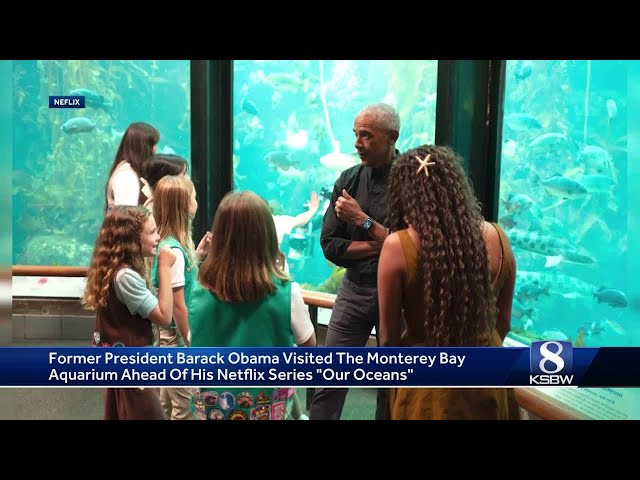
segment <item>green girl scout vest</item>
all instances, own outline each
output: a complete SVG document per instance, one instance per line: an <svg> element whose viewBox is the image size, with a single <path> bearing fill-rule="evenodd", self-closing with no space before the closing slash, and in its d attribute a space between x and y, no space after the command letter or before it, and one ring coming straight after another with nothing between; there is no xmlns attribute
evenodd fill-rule
<svg viewBox="0 0 640 480"><path fill-rule="evenodd" d="M191 265L188 253L185 249L174 237L168 236L160 242L157 248L157 253L153 261L151 277L152 286L155 292L159 288L158 269L157 261L158 259L158 255L162 246L167 245L171 248L178 248L183 254L185 266L184 271L185 282L184 289L184 294L185 304L188 310L194 284L197 277L197 268L195 265ZM176 327L175 321L172 318L170 326L172 328Z"/></svg>
<svg viewBox="0 0 640 480"><path fill-rule="evenodd" d="M295 345L291 325L291 282L274 278L276 291L258 302L234 304L222 302L198 282L194 285L189 312L191 337L191 347L287 347ZM291 410L294 389L285 387L257 388L204 387L199 389L192 399L192 409L199 418L209 420L284 420Z"/></svg>

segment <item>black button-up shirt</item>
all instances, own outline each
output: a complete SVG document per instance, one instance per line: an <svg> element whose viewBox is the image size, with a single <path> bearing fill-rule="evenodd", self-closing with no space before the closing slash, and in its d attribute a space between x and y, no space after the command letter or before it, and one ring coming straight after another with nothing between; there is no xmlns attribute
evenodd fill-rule
<svg viewBox="0 0 640 480"><path fill-rule="evenodd" d="M320 241L325 258L338 266L347 267L347 277L354 281L374 286L377 278L378 255L355 260L348 260L342 258L352 241L368 241L372 240L366 231L360 226L338 219L335 213L335 203L344 188L356 200L364 213L382 225L386 225L388 212L387 193L388 181L391 163L375 168L361 165L357 165L343 172L335 183L330 203L324 215Z"/></svg>

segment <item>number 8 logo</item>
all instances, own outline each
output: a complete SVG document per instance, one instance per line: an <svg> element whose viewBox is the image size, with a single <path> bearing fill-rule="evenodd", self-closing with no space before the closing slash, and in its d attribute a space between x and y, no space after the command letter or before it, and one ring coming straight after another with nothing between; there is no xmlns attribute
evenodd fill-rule
<svg viewBox="0 0 640 480"><path fill-rule="evenodd" d="M564 360L559 356L563 351L563 347L561 343L554 341L547 341L541 345L540 349L540 353L544 358L539 362L539 366L540 370L547 374L554 374L560 371L564 368L565 364ZM552 370L548 370L545 366L546 362L550 361L557 367ZM553 352L548 349L548 345L552 344L558 347L557 352Z"/></svg>

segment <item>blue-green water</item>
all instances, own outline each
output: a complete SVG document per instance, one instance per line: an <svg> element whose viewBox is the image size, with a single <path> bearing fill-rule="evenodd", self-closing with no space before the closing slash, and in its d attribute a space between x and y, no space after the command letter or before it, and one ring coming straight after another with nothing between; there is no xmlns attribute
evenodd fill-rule
<svg viewBox="0 0 640 480"><path fill-rule="evenodd" d="M509 61L507 67L500 189L500 222L507 231L516 254L518 269L513 320L513 330L526 338L571 338L575 345L598 346L636 346L640 340L638 275L629 266L635 253L629 242L630 232L628 226L638 211L632 204L637 185L628 183L631 166L627 154L627 61Z"/></svg>
<svg viewBox="0 0 640 480"><path fill-rule="evenodd" d="M108 174L124 130L133 121L143 121L154 125L161 132L160 149L170 148L186 158L190 159L190 61L120 61L47 60L43 61L13 61L13 264L86 266L89 262L97 232L103 216L104 192ZM50 109L48 103L49 95L68 95L75 89L87 89L102 97L101 101L84 109ZM95 127L92 131L69 135L60 129L65 122L75 117L87 117Z"/></svg>
<svg viewBox="0 0 640 480"><path fill-rule="evenodd" d="M434 140L437 75L437 61L342 61L295 60L291 61L234 61L234 168L236 188L252 190L264 197L271 205L277 220L279 216L295 216L304 212L313 192L320 196L323 189L332 191L334 182L342 171L359 162L358 158L348 156L354 149L353 122L358 112L367 104L385 101L397 108L401 121L401 132L397 146L402 151ZM309 289L336 293L341 271L325 260L319 244L322 217L329 201L321 197L318 212L309 224L285 235L281 246L288 259L291 275Z"/></svg>
<svg viewBox="0 0 640 480"><path fill-rule="evenodd" d="M630 61L520 61L508 61L500 187L500 220L512 241L519 268L513 312L513 332L524 339L571 337L575 345L637 345L640 341L640 284L633 265L640 265L638 253L629 247L638 236L638 202L634 202L639 167L628 161L627 115ZM124 128L133 121L148 121L161 131L160 149L167 147L190 159L189 61L70 61L13 61L13 264L87 266L102 214L106 178ZM308 225L284 235L282 245L294 278L308 288L336 293L341 272L325 260L319 245L321 218L328 204L321 191L331 189L340 172L354 163L352 122L360 109L370 103L384 101L395 105L403 122L398 147L401 151L434 140L437 73L437 61L234 61L234 188L254 190L269 202L277 218L303 213L313 191L320 196L320 209ZM65 95L78 88L89 89L104 97L104 105L81 110L48 108L48 95ZM59 129L64 122L82 115L97 125L91 132L69 135Z"/></svg>

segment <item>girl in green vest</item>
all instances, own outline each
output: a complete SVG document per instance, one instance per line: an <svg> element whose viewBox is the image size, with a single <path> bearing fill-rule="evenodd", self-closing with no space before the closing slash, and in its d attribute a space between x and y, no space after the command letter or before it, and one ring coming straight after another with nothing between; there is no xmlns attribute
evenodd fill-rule
<svg viewBox="0 0 640 480"><path fill-rule="evenodd" d="M199 269L198 278L193 290L189 312L191 347L288 347L296 345L305 347L316 346L316 336L299 285L291 280L278 265L279 249L275 226L269 205L261 197L250 191L228 193L222 200L216 212L208 256ZM289 388L212 388L202 388L194 398L194 410L200 418L213 419L276 420L285 418L291 407L294 390Z"/></svg>
<svg viewBox="0 0 640 480"><path fill-rule="evenodd" d="M180 175L176 176L165 176L158 182L154 190L154 202L153 207L160 237L160 247L168 245L176 259L171 271L171 279L173 294L173 314L171 323L168 327L159 329L159 345L165 347L188 347L189 322L187 306L190 300L192 289L197 272L197 261L203 257L207 243L207 234L200 243L199 251L195 251L191 235L191 220L197 211L197 203L194 185L188 176ZM178 388L160 388L160 398L168 419L194 419L190 409L191 389L184 387ZM155 288L157 284L157 265L155 261L152 270L152 281Z"/></svg>

